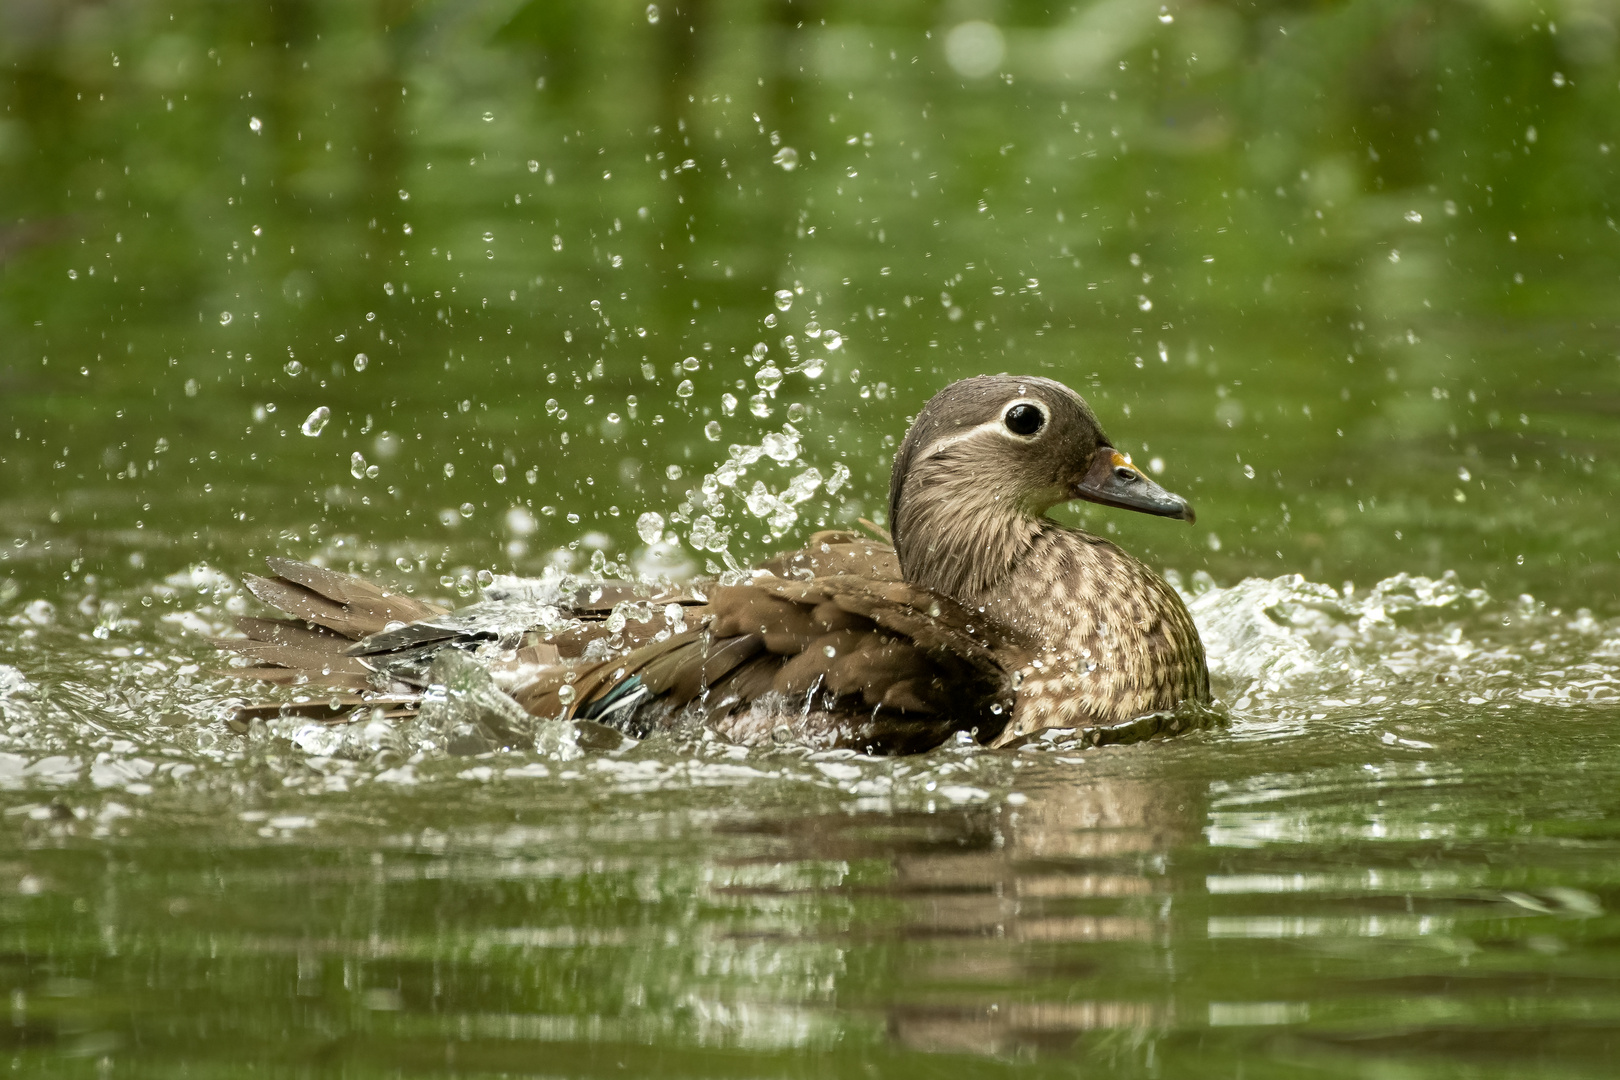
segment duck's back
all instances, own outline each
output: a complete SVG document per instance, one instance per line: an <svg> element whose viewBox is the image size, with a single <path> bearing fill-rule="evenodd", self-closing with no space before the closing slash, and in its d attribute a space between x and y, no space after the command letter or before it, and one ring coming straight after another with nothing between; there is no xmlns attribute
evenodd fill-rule
<svg viewBox="0 0 1620 1080"><path fill-rule="evenodd" d="M778 740L887 752L910 752L934 746L957 729L992 739L1012 712L1006 646L990 623L944 598L902 582L891 545L845 532L818 533L803 549L774 557L743 584L704 583L659 594L612 584L583 589L570 600L566 626L512 632L499 604L482 616L422 608L413 623L385 628L384 618L409 601L344 575L288 561L273 563L278 577L249 579L253 592L299 619L242 621L248 638L219 642L258 661L246 674L279 682L359 688L367 684L405 691L427 685L434 657L446 648L482 649L512 697L530 714L593 720L641 736L695 714L738 743L755 744ZM642 621L623 617L627 601L656 617ZM368 606L351 612L349 597Z"/></svg>

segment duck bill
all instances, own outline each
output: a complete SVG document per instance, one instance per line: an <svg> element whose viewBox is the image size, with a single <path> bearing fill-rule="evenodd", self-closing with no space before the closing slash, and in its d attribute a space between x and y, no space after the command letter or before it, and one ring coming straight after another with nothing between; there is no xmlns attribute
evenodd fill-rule
<svg viewBox="0 0 1620 1080"><path fill-rule="evenodd" d="M1193 510L1185 499L1167 491L1147 477L1122 454L1110 448L1104 448L1095 458L1085 477L1073 487L1073 497L1108 506L1193 522L1196 518Z"/></svg>

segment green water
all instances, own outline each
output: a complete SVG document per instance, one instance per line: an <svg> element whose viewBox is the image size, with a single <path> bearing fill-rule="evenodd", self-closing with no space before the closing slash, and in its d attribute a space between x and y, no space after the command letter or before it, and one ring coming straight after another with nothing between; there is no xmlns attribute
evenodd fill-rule
<svg viewBox="0 0 1620 1080"><path fill-rule="evenodd" d="M16 1075L1007 1075L1490 1077L1611 1075L1620 1041L1620 549L1613 506L1620 483L1620 11L1610 2L1302 5L948 3L130 3L0 5L0 986L1 1059ZM242 695L205 639L253 607L234 580L268 553L320 558L459 604L479 574L743 563L827 525L884 513L888 466L909 415L951 378L1001 369L1053 375L1087 395L1115 442L1198 508L1196 527L1094 509L1060 511L1175 573L1199 621L1231 725L1166 742L1097 751L1060 741L1009 754L958 746L894 762L732 747L694 734L607 751L424 756L405 731L359 726L338 739L289 726L237 737L220 721ZM787 437L797 453L761 457L705 507L701 486L730 451ZM849 469L773 523L746 496ZM680 545L651 560L636 523L651 511ZM728 537L694 552L699 515Z"/></svg>

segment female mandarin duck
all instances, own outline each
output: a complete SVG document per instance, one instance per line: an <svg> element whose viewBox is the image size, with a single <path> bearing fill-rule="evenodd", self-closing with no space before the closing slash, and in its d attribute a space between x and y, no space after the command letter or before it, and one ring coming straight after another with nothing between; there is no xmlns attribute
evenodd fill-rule
<svg viewBox="0 0 1620 1080"><path fill-rule="evenodd" d="M1192 522L1189 504L1148 479L1111 445L1086 402L1052 379L1000 375L966 379L944 388L919 413L896 456L889 492L893 545L843 532L818 532L804 549L768 560L743 584L696 583L684 590L651 596L617 584L588 587L557 612L485 602L455 614L351 577L290 560L270 560L278 578L247 578L253 593L294 618L241 620L247 638L218 642L258 662L236 673L280 682L407 691L388 701L394 715L409 712L449 647L477 651L511 699L533 716L593 720L639 737L695 713L723 735L747 745L776 739L889 753L926 750L959 730L997 747L1046 728L1103 728L1210 696L1203 646L1185 604L1160 577L1113 543L1046 518L1048 508L1075 499ZM608 618L628 598L664 606L667 625ZM353 697L328 713L334 717L365 699ZM286 706L243 710L264 716Z"/></svg>

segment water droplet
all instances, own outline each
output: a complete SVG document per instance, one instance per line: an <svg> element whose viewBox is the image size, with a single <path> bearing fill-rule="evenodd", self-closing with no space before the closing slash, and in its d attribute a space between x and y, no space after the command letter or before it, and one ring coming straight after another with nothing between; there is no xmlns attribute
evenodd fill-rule
<svg viewBox="0 0 1620 1080"><path fill-rule="evenodd" d="M485 111L482 115L482 119L486 122L492 122L495 117L493 111Z"/></svg>
<svg viewBox="0 0 1620 1080"><path fill-rule="evenodd" d="M365 370L369 362L368 356L363 353L359 353L354 357L353 364L355 372L361 372Z"/></svg>
<svg viewBox="0 0 1620 1080"><path fill-rule="evenodd" d="M446 463L443 467L443 472L446 478L450 478L454 476L455 470L453 463Z"/></svg>
<svg viewBox="0 0 1620 1080"><path fill-rule="evenodd" d="M507 481L506 469L504 465L498 463L493 466L492 473L497 484L503 484Z"/></svg>
<svg viewBox="0 0 1620 1080"><path fill-rule="evenodd" d="M573 686L566 684L558 688L557 693L558 700L562 705L567 706L572 704L576 697L577 692Z"/></svg>
<svg viewBox="0 0 1620 1080"><path fill-rule="evenodd" d="M1166 6L1162 6L1158 15L1158 20L1163 24L1167 25L1174 22L1174 15L1170 12Z"/></svg>
<svg viewBox="0 0 1620 1080"><path fill-rule="evenodd" d="M813 380L820 377L824 369L824 362L822 358L813 356L807 359L799 369L807 378Z"/></svg>
<svg viewBox="0 0 1620 1080"><path fill-rule="evenodd" d="M1144 312L1151 311L1153 306L1152 301L1144 295L1137 298L1138 309Z"/></svg>
<svg viewBox="0 0 1620 1080"><path fill-rule="evenodd" d="M680 465L672 464L667 466L665 472L666 478L672 481L679 481L683 476L683 471Z"/></svg>
<svg viewBox="0 0 1620 1080"><path fill-rule="evenodd" d="M832 330L828 330L823 332L822 342L827 350L832 351L838 350L841 346L842 342L842 338L838 331Z"/></svg>
<svg viewBox="0 0 1620 1080"><path fill-rule="evenodd" d="M1465 467L1459 467L1458 472L1458 476L1460 480L1466 482L1471 479L1471 472Z"/></svg>
<svg viewBox="0 0 1620 1080"><path fill-rule="evenodd" d="M199 381L193 378L186 381L184 389L187 397L196 397L200 389Z"/></svg>
<svg viewBox="0 0 1620 1080"><path fill-rule="evenodd" d="M695 549L719 552L725 549L729 539L729 529L720 529L709 515L700 515L693 523L690 536L691 544Z"/></svg>
<svg viewBox="0 0 1620 1080"><path fill-rule="evenodd" d="M792 171L798 166L799 156L796 150L792 147L784 146L778 150L771 160L785 171Z"/></svg>
<svg viewBox="0 0 1620 1080"><path fill-rule="evenodd" d="M650 545L659 542L662 538L665 525L665 521L661 514L649 511L640 515L637 520L637 532L643 542Z"/></svg>
<svg viewBox="0 0 1620 1080"><path fill-rule="evenodd" d="M1253 466L1246 463L1243 468L1244 475L1249 479L1253 479L1256 475Z"/></svg>
<svg viewBox="0 0 1620 1080"><path fill-rule="evenodd" d="M399 189L398 196L401 201L408 201L410 197L410 193L404 189Z"/></svg>
<svg viewBox="0 0 1620 1080"><path fill-rule="evenodd" d="M822 334L822 329L818 322L812 319L805 324L804 331L806 336L813 339L818 337Z"/></svg>
<svg viewBox="0 0 1620 1080"><path fill-rule="evenodd" d="M301 425L301 430L304 435L312 437L319 436L330 421L331 413L329 408L323 405L318 407L311 412Z"/></svg>
<svg viewBox="0 0 1620 1080"><path fill-rule="evenodd" d="M729 416L734 415L738 402L736 396L728 392L721 395L721 406L724 415Z"/></svg>
<svg viewBox="0 0 1620 1080"><path fill-rule="evenodd" d="M704 432L707 439L712 442L718 442L722 436L722 427L718 421L710 421L705 425Z"/></svg>
<svg viewBox="0 0 1620 1080"><path fill-rule="evenodd" d="M491 231L486 231L482 236L483 241L487 243L493 242L494 238L494 233Z"/></svg>
<svg viewBox="0 0 1620 1080"><path fill-rule="evenodd" d="M689 356L682 361L682 366L685 371L697 371L701 365L697 358Z"/></svg>
<svg viewBox="0 0 1620 1080"><path fill-rule="evenodd" d="M649 4L646 9L646 17L649 24L658 24L660 16L660 10L656 4Z"/></svg>
<svg viewBox="0 0 1620 1080"><path fill-rule="evenodd" d="M762 418L769 417L772 411L766 394L762 392L750 397L750 411L754 416Z"/></svg>
<svg viewBox="0 0 1620 1080"><path fill-rule="evenodd" d="M784 463L792 461L798 456L799 450L797 439L793 436L785 433L772 432L765 435L761 441L761 448L766 455L776 461Z"/></svg>
<svg viewBox="0 0 1620 1080"><path fill-rule="evenodd" d="M350 473L356 480L365 478L366 472L366 463L364 457L360 452L356 451L351 454Z"/></svg>
<svg viewBox="0 0 1620 1080"><path fill-rule="evenodd" d="M689 379L681 381L676 389L677 396L683 398L690 398L694 392L694 383Z"/></svg>
<svg viewBox="0 0 1620 1080"><path fill-rule="evenodd" d="M295 359L287 362L284 366L284 371L290 376L297 376L303 371L303 365Z"/></svg>
<svg viewBox="0 0 1620 1080"><path fill-rule="evenodd" d="M222 311L219 317L219 321L222 326L228 326L232 321L233 317L231 312L227 311Z"/></svg>
<svg viewBox="0 0 1620 1080"><path fill-rule="evenodd" d="M793 300L793 293L786 289L776 290L774 296L776 308L780 311L785 312L791 308Z"/></svg>
<svg viewBox="0 0 1620 1080"><path fill-rule="evenodd" d="M774 392L781 383L783 378L783 372L773 364L768 363L755 373L755 381L761 389L774 396Z"/></svg>
<svg viewBox="0 0 1620 1080"><path fill-rule="evenodd" d="M470 502L466 502L460 505L460 513L463 518L471 518L475 511L474 505Z"/></svg>
<svg viewBox="0 0 1620 1080"><path fill-rule="evenodd" d="M1407 222L1415 224L1422 222L1422 216L1420 212L1416 210L1409 210L1404 214L1404 218Z"/></svg>
<svg viewBox="0 0 1620 1080"><path fill-rule="evenodd" d="M249 123L249 129L255 133L261 132L263 127L262 121L257 117L251 117Z"/></svg>
<svg viewBox="0 0 1620 1080"><path fill-rule="evenodd" d="M555 235L552 239L552 247L554 251L559 251L563 250L563 241L560 235Z"/></svg>

